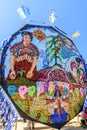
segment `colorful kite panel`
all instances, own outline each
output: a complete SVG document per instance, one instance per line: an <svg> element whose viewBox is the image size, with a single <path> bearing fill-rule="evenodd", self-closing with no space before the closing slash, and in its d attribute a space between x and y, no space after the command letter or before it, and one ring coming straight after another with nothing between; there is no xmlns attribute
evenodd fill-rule
<svg viewBox="0 0 87 130"><path fill-rule="evenodd" d="M22 28L20 30L13 34L9 40L3 48L1 54L1 60L0 69L1 73L0 75L1 80L1 84L3 84L3 88L14 104L17 110L21 115L24 119L25 118L36 121L41 123L46 124L52 127L60 129L62 127L69 121L73 118L80 112L84 102L85 98L85 92L86 82L85 65L84 61L82 57L78 51L72 40L71 40L56 28L51 27L49 26L31 25L27 24ZM30 40L30 43L27 42Z"/></svg>

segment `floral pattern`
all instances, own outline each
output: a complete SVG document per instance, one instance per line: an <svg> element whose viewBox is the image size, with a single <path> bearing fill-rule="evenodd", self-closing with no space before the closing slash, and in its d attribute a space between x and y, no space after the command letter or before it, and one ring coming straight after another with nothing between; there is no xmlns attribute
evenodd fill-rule
<svg viewBox="0 0 87 130"><path fill-rule="evenodd" d="M34 29L33 35L34 33L34 37L38 39L40 41L42 41L46 39L46 36L44 32L39 29L35 30Z"/></svg>

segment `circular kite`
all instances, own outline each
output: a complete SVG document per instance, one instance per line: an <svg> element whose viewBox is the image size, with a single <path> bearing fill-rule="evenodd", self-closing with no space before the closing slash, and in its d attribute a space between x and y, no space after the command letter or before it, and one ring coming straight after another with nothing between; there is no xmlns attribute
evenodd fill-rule
<svg viewBox="0 0 87 130"><path fill-rule="evenodd" d="M1 53L0 70L0 83L3 89L9 97L13 103L16 109L23 118L42 123L58 129L62 128L65 124L73 118L80 112L84 102L85 98L85 91L86 83L85 64L83 59L78 50L71 39L70 39L62 32L56 28L48 26L34 25L27 24L22 28L12 35L6 42L4 40L3 42L0 53Z"/></svg>

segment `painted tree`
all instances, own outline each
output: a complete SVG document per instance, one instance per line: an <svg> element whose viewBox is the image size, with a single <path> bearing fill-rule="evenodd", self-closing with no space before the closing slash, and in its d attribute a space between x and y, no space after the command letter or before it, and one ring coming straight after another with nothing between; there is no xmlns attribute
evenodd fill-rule
<svg viewBox="0 0 87 130"><path fill-rule="evenodd" d="M57 64L58 64L58 60L61 64L62 63L62 59L60 50L57 50L58 44L59 41L58 36L55 36L51 35L47 37L50 39L50 40L46 42L46 57L50 57L50 63L53 62L54 59L54 63Z"/></svg>

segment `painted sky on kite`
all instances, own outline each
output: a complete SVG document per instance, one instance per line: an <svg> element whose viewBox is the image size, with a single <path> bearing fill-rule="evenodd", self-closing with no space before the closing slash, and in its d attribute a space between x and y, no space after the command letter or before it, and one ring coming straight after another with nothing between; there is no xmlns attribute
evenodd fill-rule
<svg viewBox="0 0 87 130"><path fill-rule="evenodd" d="M56 26L66 32L69 37L71 38L72 34L77 31L81 32L80 33L80 36L77 38L75 38L73 39L78 49L82 55L85 60L87 61L86 41L87 27L86 28L87 19L87 14L86 16L87 9L86 4L87 6L87 1L85 0L66 0L68 1L62 0L55 0L55 3L54 0L36 0L38 1L32 0L0 0L0 41L1 41L9 36L15 32L19 29L20 23L20 21L22 26L23 22L21 22L21 19L16 10L21 6L24 5L29 7L30 11L30 15L28 19L27 20L29 23L31 19L32 20L35 21L34 24L40 24L44 22L46 26L50 25L49 21L49 17L52 9L55 9L57 17L57 18L53 24L53 26Z"/></svg>

